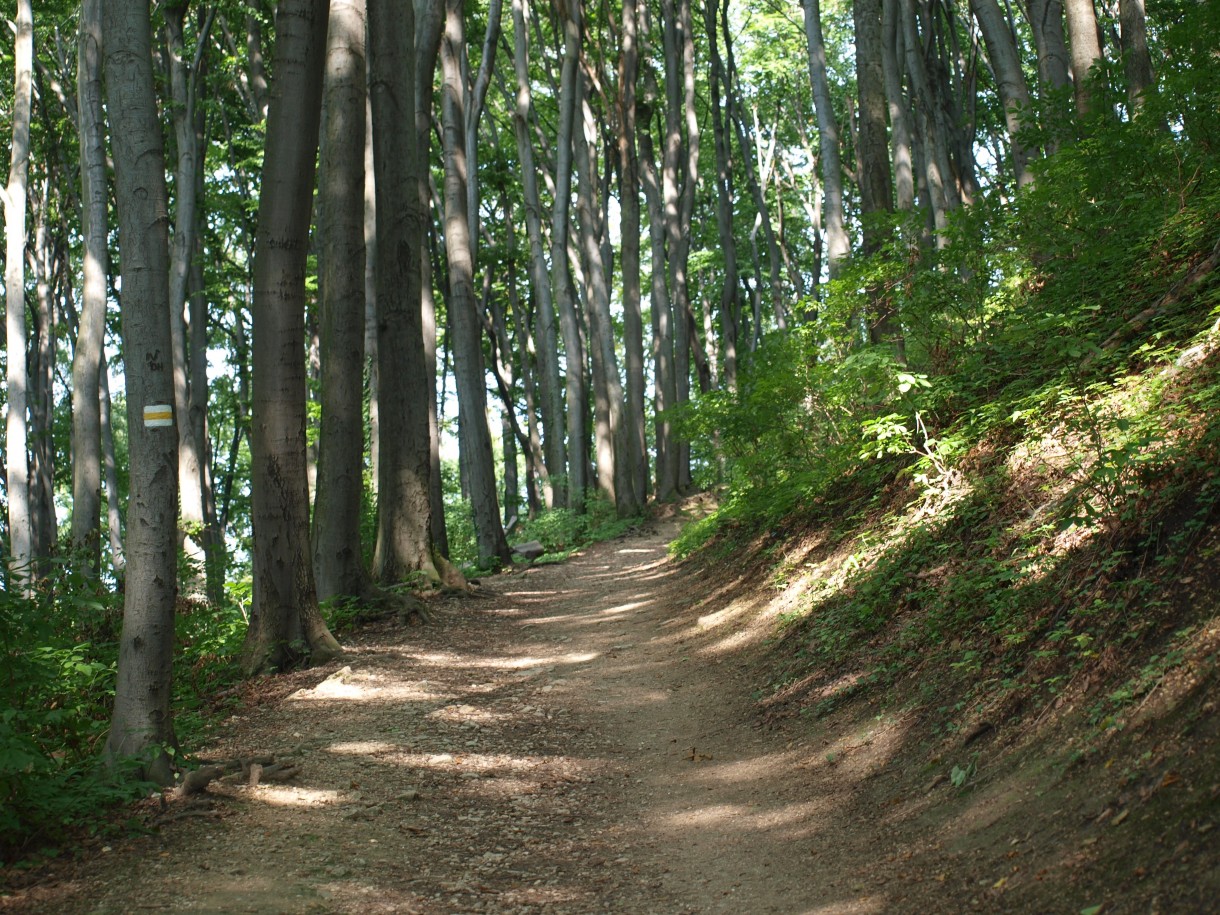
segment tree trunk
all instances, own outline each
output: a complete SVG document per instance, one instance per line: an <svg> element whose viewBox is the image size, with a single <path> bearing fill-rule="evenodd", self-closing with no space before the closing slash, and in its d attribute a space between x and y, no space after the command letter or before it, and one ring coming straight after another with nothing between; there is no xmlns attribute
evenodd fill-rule
<svg viewBox="0 0 1220 915"><path fill-rule="evenodd" d="M449 274L449 313L454 334L454 360L459 408L459 425L467 456L479 565L489 567L511 563L511 555L505 538L499 511L493 449L488 427L485 376L481 338L481 328L474 289L474 264L466 197L465 95L460 65L465 39L462 0L446 0L446 18L440 53L443 74L442 107L444 170L445 240Z"/></svg>
<svg viewBox="0 0 1220 915"><path fill-rule="evenodd" d="M926 183L929 208L932 214L938 246L945 244L948 213L956 207L951 166L949 160L947 137L942 129L942 119L937 100L933 93L924 59L924 49L919 35L913 0L899 0L907 70L909 75L924 177Z"/></svg>
<svg viewBox="0 0 1220 915"><path fill-rule="evenodd" d="M204 597L206 557L203 546L205 520L203 475L205 466L203 450L190 420L190 392L186 310L191 263L196 251L199 179L203 155L202 138L197 136L195 115L199 76L211 22L210 14L198 36L193 60L186 57L184 27L188 4L182 0L165 6L166 56L176 157L174 178L175 200L169 285L174 383L174 406L178 421L178 463L181 529L180 537L187 564L183 587L189 597Z"/></svg>
<svg viewBox="0 0 1220 915"><path fill-rule="evenodd" d="M1138 112L1143 106L1147 95L1155 86L1155 77L1147 44L1147 32L1144 0L1119 0L1119 11L1124 68L1127 81L1127 93L1132 112Z"/></svg>
<svg viewBox="0 0 1220 915"><path fill-rule="evenodd" d="M28 385L25 284L26 221L32 91L33 47L33 26L30 0L17 0L14 95L12 105L12 137L8 183L4 193L6 250L5 287L7 350L7 417L5 450L10 548L10 573L14 581L29 584L32 558L27 413L27 389Z"/></svg>
<svg viewBox="0 0 1220 915"><path fill-rule="evenodd" d="M618 125L617 144L620 180L621 260L624 351L626 375L626 410L625 421L628 446L627 458L634 491L641 506L647 497L649 473L644 403L645 395L643 328L641 304L640 251L641 236L640 185L638 156L636 144L636 85L639 67L637 39L637 0L622 0L621 51L618 62L618 92L617 101Z"/></svg>
<svg viewBox="0 0 1220 915"><path fill-rule="evenodd" d="M119 223L122 272L122 319L130 469L126 585L113 714L105 755L112 765L126 757L141 757L145 776L165 785L172 780L172 761L166 750L174 745L171 704L177 545L177 438L172 426L173 385L168 300L168 216L162 136L155 96L148 3L137 0L112 0L104 4L105 68Z"/></svg>
<svg viewBox="0 0 1220 915"><path fill-rule="evenodd" d="M620 518L638 514L641 502L634 490L628 448L624 396L614 344L614 330L610 312L610 297L602 248L606 232L599 199L597 173L593 150L599 139L596 118L588 100L589 78L583 73L578 104L582 122L576 136L576 163L579 183L577 200L580 239L585 265L589 347L594 376L594 393L598 401L597 466L600 488L610 496Z"/></svg>
<svg viewBox="0 0 1220 915"><path fill-rule="evenodd" d="M1061 90L1070 86L1069 59L1064 32L1064 12L1062 0L1026 0L1026 10L1031 32L1038 57L1038 71L1041 84L1052 90Z"/></svg>
<svg viewBox="0 0 1220 915"><path fill-rule="evenodd" d="M712 0L704 6L705 26L710 54L709 79L714 148L716 160L716 206L718 235L724 264L719 304L722 342L724 351L726 386L735 390L737 369L737 320L740 309L739 296L739 279L736 245L733 230L733 196L730 142L723 111L722 95L730 92L719 48L718 4Z"/></svg>
<svg viewBox="0 0 1220 915"><path fill-rule="evenodd" d="M551 254L552 290L560 321L566 360L565 383L568 441L568 508L583 513L589 463L586 418L587 393L584 349L581 339L575 291L569 265L569 216L573 166L574 130L576 110L579 51L582 31L580 3L574 1L564 4L561 17L564 40L563 63L561 79L559 128L556 143L555 199L552 213Z"/></svg>
<svg viewBox="0 0 1220 915"><path fill-rule="evenodd" d="M327 24L327 0L281 0L277 9L277 62L268 117L254 268L252 495L254 595L241 666L249 673L330 659L342 652L319 613L309 546L309 497L306 463L306 382L304 361L307 253L320 113Z"/></svg>
<svg viewBox="0 0 1220 915"><path fill-rule="evenodd" d="M363 376L365 300L364 192L366 136L365 0L331 0L324 83L318 205L319 210L321 345L321 414L317 489L312 524L312 558L319 602L338 597L365 598L371 581L364 565L360 531L363 490Z"/></svg>
<svg viewBox="0 0 1220 915"><path fill-rule="evenodd" d="M827 262L830 279L837 277L850 248L845 222L839 132L830 92L820 10L820 0L803 0L805 29L808 48L810 77L818 126L824 194L824 226L827 243Z"/></svg>
<svg viewBox="0 0 1220 915"><path fill-rule="evenodd" d="M1069 36L1077 113L1082 118L1090 114L1092 106L1091 90L1089 77L1092 66L1101 59L1101 53L1096 14L1093 0L1065 0L1065 6Z"/></svg>
<svg viewBox="0 0 1220 915"><path fill-rule="evenodd" d="M898 0L883 0L882 49L882 62L890 124L896 209L907 214L914 209L915 189L909 109L903 87L902 73L903 41Z"/></svg>
<svg viewBox="0 0 1220 915"><path fill-rule="evenodd" d="M56 549L57 529L54 495L54 462L55 454L53 428L56 339L52 286L57 270L49 213L50 177L44 177L41 188L33 196L35 222L34 243L28 256L35 283L34 335L29 370L29 427L32 434L29 448L30 488L31 553L34 559L33 570L41 580L51 573L49 562Z"/></svg>
<svg viewBox="0 0 1220 915"><path fill-rule="evenodd" d="M982 33L1004 110L1004 116L1011 147L1014 171L1018 188L1033 184L1033 174L1029 167L1031 155L1020 135L1023 113L1028 110L1031 100L1022 69L1020 57L1007 21L996 0L970 0L970 5Z"/></svg>
<svg viewBox="0 0 1220 915"><path fill-rule="evenodd" d="M540 197L533 145L529 133L532 122L532 107L528 65L527 0L513 0L514 64L517 81L516 102L513 119L518 155L522 165L521 172L526 227L530 251L529 267L537 314L535 337L538 360L538 385L541 395L540 411L545 458L550 480L548 507L564 506L568 500L565 482L567 454L564 438L563 393L559 386L558 330L543 241Z"/></svg>
<svg viewBox="0 0 1220 915"><path fill-rule="evenodd" d="M94 577L100 572L101 552L100 535L102 462L101 455L101 404L100 383L105 332L108 205L101 66L101 0L83 0L78 39L77 92L82 194L83 287L80 317L72 366L73 484L71 546L85 558L84 567Z"/></svg>
<svg viewBox="0 0 1220 915"><path fill-rule="evenodd" d="M374 559L374 576L383 583L399 583L416 570L439 582L447 567L433 547L429 421L427 401L434 391L427 369L421 301L422 262L425 227L420 191L421 173L417 120L414 10L388 0L368 0L377 228L376 280L380 395L380 429L378 538Z"/></svg>

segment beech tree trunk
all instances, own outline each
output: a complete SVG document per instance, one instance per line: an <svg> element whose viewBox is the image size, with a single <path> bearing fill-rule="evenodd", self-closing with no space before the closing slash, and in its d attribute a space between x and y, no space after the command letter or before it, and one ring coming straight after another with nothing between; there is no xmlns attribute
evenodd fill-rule
<svg viewBox="0 0 1220 915"><path fill-rule="evenodd" d="M1065 6L1070 44L1075 96L1078 117L1084 117L1091 113L1092 101L1089 76L1092 66L1101 59L1101 52L1096 14L1093 0L1065 0Z"/></svg>
<svg viewBox="0 0 1220 915"><path fill-rule="evenodd" d="M1147 44L1147 32L1144 0L1119 0L1119 11L1124 68L1127 84L1128 99L1133 112L1137 112L1143 107L1146 96L1155 86L1155 76Z"/></svg>
<svg viewBox="0 0 1220 915"><path fill-rule="evenodd" d="M882 63L890 125L896 209L902 212L909 212L914 209L915 191L909 111L902 80L903 39L900 21L898 0L883 0L882 27Z"/></svg>
<svg viewBox="0 0 1220 915"><path fill-rule="evenodd" d="M450 570L434 546L430 488L431 468L428 399L435 396L425 356L422 302L422 258L424 254L425 225L420 189L424 174L419 158L421 143L417 126L415 19L411 4L402 6L389 0L368 0L369 44L376 193L377 244L376 280L380 398L380 427L378 539L374 557L374 577L391 585L418 571L437 582Z"/></svg>
<svg viewBox="0 0 1220 915"><path fill-rule="evenodd" d="M169 286L168 215L162 135L155 94L148 3L141 0L110 0L104 4L105 69L118 209L122 271L122 331L125 367L130 473L126 583L113 716L104 754L111 765L128 756L142 759L143 775L165 785L172 780L172 760L165 750L175 745L171 707L177 543L177 437L173 427L173 390L168 293Z"/></svg>
<svg viewBox="0 0 1220 915"><path fill-rule="evenodd" d="M559 317L564 346L568 444L568 507L578 512L583 512L588 479L589 458L586 413L587 392L584 348L581 337L576 298L569 262L570 201L573 173L574 128L576 116L579 53L582 30L580 3L573 0L560 8L564 39L563 62L560 87L560 113L556 149L555 198L552 214L551 249L552 290Z"/></svg>
<svg viewBox="0 0 1220 915"><path fill-rule="evenodd" d="M827 264L830 279L836 278L850 249L845 221L839 131L830 92L819 0L803 0L805 30L808 48L810 77L818 127L824 196L824 227L827 243Z"/></svg>
<svg viewBox="0 0 1220 915"><path fill-rule="evenodd" d="M253 349L252 507L254 596L242 664L247 673L327 660L342 652L319 612L309 545L309 497L306 462L306 386L304 358L307 254L320 114L327 25L327 0L281 0L277 9L276 71L271 90L254 266Z"/></svg>
<svg viewBox="0 0 1220 915"><path fill-rule="evenodd" d="M1051 90L1060 90L1070 86L1069 58L1064 31L1064 10L1062 0L1026 0L1025 6L1038 59L1038 70L1040 82Z"/></svg>
<svg viewBox="0 0 1220 915"><path fill-rule="evenodd" d="M546 491L547 507L565 505L567 501L566 474L567 451L564 438L563 393L560 387L560 372L558 356L558 329L542 233L542 214L538 181L538 173L530 130L533 120L528 64L529 52L527 18L529 9L527 0L512 0L514 62L516 93L513 121L518 156L522 164L521 175L525 222L529 247L529 269L537 316L534 333L538 366L538 382L543 445L549 481Z"/></svg>
<svg viewBox="0 0 1220 915"><path fill-rule="evenodd" d="M1033 174L1029 167L1031 155L1020 135L1024 110L1028 110L1031 101L1020 58L1008 23L996 0L970 0L970 5L982 33L1004 110L1005 123L1008 131L1017 186L1024 187L1033 184Z"/></svg>
<svg viewBox="0 0 1220 915"><path fill-rule="evenodd" d="M636 86L639 68L639 52L637 42L637 0L622 0L621 51L618 62L618 95L616 100L618 117L617 149L619 162L620 192L622 299L624 328L623 337L626 388L625 421L628 446L627 458L633 489L641 506L647 499L649 472L644 404L645 396L643 325L641 306L640 250L641 240L640 182L636 135Z"/></svg>
<svg viewBox="0 0 1220 915"><path fill-rule="evenodd" d="M321 416L317 486L312 523L312 558L319 602L336 597L366 598L371 580L364 565L360 529L363 488L363 374L365 321L364 164L366 141L365 0L331 0L324 82L319 184L320 300L321 336Z"/></svg>
<svg viewBox="0 0 1220 915"><path fill-rule="evenodd" d="M100 379L104 370L103 353L105 329L108 208L101 63L102 43L101 0L83 0L78 36L77 82L77 118L81 164L83 283L81 308L72 367L73 479L71 546L85 557L84 568L95 577L100 572L101 552L100 533L102 461L101 452L101 402Z"/></svg>
<svg viewBox="0 0 1220 915"><path fill-rule="evenodd" d="M465 38L462 0L445 0L446 18L440 53L443 76L442 107L444 170L444 230L449 276L449 313L454 339L454 362L459 408L459 422L466 458L480 567L491 567L511 563L512 558L505 538L499 510L493 449L488 424L481 327L474 288L473 244L469 233L470 217L467 211L467 181L465 95L460 64Z"/></svg>
<svg viewBox="0 0 1220 915"><path fill-rule="evenodd" d="M26 226L33 58L33 20L30 0L17 0L14 94L12 104L12 138L8 181L4 196L6 248L5 282L6 294L7 373L6 468L11 578L28 589L31 573L32 552L28 444L27 390L28 384L25 285Z"/></svg>

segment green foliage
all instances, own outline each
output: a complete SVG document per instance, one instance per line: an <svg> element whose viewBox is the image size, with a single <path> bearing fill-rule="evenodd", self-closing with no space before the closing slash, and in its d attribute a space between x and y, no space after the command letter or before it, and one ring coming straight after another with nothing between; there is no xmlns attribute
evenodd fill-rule
<svg viewBox="0 0 1220 915"><path fill-rule="evenodd" d="M578 549L591 543L607 540L623 535L638 522L638 518L619 519L613 504L604 494L591 492L586 498L585 512L581 514L565 508L550 509L522 523L515 539L519 541L539 540L547 550L543 561L560 561Z"/></svg>

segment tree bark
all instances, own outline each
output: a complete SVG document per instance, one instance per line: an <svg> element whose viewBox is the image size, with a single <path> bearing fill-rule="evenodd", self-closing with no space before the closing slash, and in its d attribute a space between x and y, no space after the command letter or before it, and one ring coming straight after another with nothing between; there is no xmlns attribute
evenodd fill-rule
<svg viewBox="0 0 1220 915"><path fill-rule="evenodd" d="M469 233L470 217L467 211L467 182L465 93L460 65L465 38L462 0L445 0L446 17L440 55L443 75L442 108L444 171L444 230L449 276L449 313L454 336L454 361L459 407L459 425L466 454L480 567L491 567L511 563L512 558L505 538L499 512L493 450L488 424L481 328L474 289L473 244Z"/></svg>
<svg viewBox="0 0 1220 915"><path fill-rule="evenodd" d="M171 759L165 750L175 744L171 708L177 545L177 438L172 426L173 385L168 302L168 215L162 135L155 96L148 3L137 0L112 0L104 4L105 68L122 260L122 331L125 366L130 471L126 584L113 717L104 755L112 765L127 757L141 758L144 776L166 785L172 780ZM163 425L166 413L171 414L171 425Z"/></svg>
<svg viewBox="0 0 1220 915"><path fill-rule="evenodd" d="M1143 108L1146 97L1155 86L1155 76L1147 44L1147 32L1144 0L1119 0L1119 11L1124 68L1127 84L1128 99L1133 113Z"/></svg>
<svg viewBox="0 0 1220 915"><path fill-rule="evenodd" d="M1052 90L1061 90L1070 86L1069 58L1064 31L1064 10L1062 0L1026 0L1025 6L1035 47L1037 52L1039 79L1042 85Z"/></svg>
<svg viewBox="0 0 1220 915"><path fill-rule="evenodd" d="M277 9L277 66L271 89L254 268L252 495L254 596L241 665L248 673L328 660L342 652L319 613L309 546L309 497L306 465L305 288L311 207L317 148L327 24L327 0L281 0Z"/></svg>
<svg viewBox="0 0 1220 915"><path fill-rule="evenodd" d="M1091 114L1092 100L1089 76L1092 66L1101 59L1101 53L1096 15L1093 0L1065 0L1065 5L1070 45L1077 115L1082 118Z"/></svg>
<svg viewBox="0 0 1220 915"><path fill-rule="evenodd" d="M1010 29L997 0L970 0L970 5L982 33L998 88L1011 148L1014 172L1018 188L1033 184L1033 174L1029 166L1031 155L1020 135L1023 113L1029 109L1031 99L1022 69L1021 61Z"/></svg>
<svg viewBox="0 0 1220 915"><path fill-rule="evenodd" d="M527 0L513 0L514 64L517 82L516 102L513 119L518 155L522 164L522 190L530 255L529 266L537 314L535 336L538 360L538 384L541 396L540 411L545 458L550 481L547 507L563 506L567 503L566 474L567 451L564 438L563 393L559 385L558 330L542 234L542 214L533 144L529 134L533 118L528 66Z"/></svg>
<svg viewBox="0 0 1220 915"><path fill-rule="evenodd" d="M634 491L641 506L647 499L649 473L644 403L645 397L643 326L641 302L640 249L641 239L640 182L636 135L636 86L639 68L639 52L637 40L637 0L622 0L621 51L618 62L618 95L616 100L618 117L617 147L620 179L621 259L626 394L625 419L628 447L627 459Z"/></svg>
<svg viewBox="0 0 1220 915"><path fill-rule="evenodd" d="M898 0L883 0L882 47L882 62L890 125L896 209L908 213L914 209L915 192L909 108L903 87L902 73L903 41Z"/></svg>
<svg viewBox="0 0 1220 915"><path fill-rule="evenodd" d="M414 9L386 0L368 0L377 228L376 280L380 395L380 427L378 539L374 557L374 576L383 583L398 583L417 570L438 583L449 569L434 547L432 531L431 470L428 400L434 393L425 358L422 301L422 263L425 226L420 187L425 178L419 158L421 143L417 122L415 32Z"/></svg>
<svg viewBox="0 0 1220 915"><path fill-rule="evenodd" d="M27 396L28 383L25 284L25 262L28 170L29 166L33 60L33 20L30 0L18 0L14 52L15 68L9 177L4 195L6 250L5 285L7 360L7 410L5 451L10 547L10 574L13 581L22 583L27 590L31 579L32 539L29 478Z"/></svg>
<svg viewBox="0 0 1220 915"><path fill-rule="evenodd" d="M371 580L364 565L360 530L363 489L363 379L365 306L364 171L366 119L365 0L331 0L324 81L318 205L319 209L321 348L321 415L317 489L312 522L312 558L319 602L338 597L366 599Z"/></svg>
<svg viewBox="0 0 1220 915"><path fill-rule="evenodd" d="M839 132L830 92L819 0L804 0L804 22L808 48L810 77L818 126L824 194L824 227L827 243L827 262L829 277L833 279L837 277L850 248L845 222Z"/></svg>
<svg viewBox="0 0 1220 915"><path fill-rule="evenodd" d="M94 577L100 572L101 553L100 532L102 459L101 452L101 374L104 370L103 353L105 331L108 201L101 64L102 42L102 0L83 0L79 29L77 71L78 132L80 145L82 216L83 284L80 318L72 367L73 483L71 546L85 558L84 567Z"/></svg>
<svg viewBox="0 0 1220 915"><path fill-rule="evenodd" d="M582 32L580 3L574 1L562 4L560 16L564 39L563 62L561 78L559 127L556 143L555 198L552 213L551 250L552 291L559 318L565 353L565 386L567 413L568 451L568 508L583 513L589 464L586 413L587 392L584 348L581 337L575 292L568 257L570 223L569 216L573 171L574 134L576 113L579 52Z"/></svg>

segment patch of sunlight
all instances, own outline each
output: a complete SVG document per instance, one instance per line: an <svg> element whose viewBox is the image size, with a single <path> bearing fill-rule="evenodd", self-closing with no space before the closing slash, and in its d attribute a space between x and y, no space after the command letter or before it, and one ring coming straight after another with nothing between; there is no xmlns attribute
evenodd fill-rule
<svg viewBox="0 0 1220 915"><path fill-rule="evenodd" d="M635 610L649 606L653 602L649 600L645 600L627 603L604 609L600 611L603 615L610 615L628 613Z"/></svg>
<svg viewBox="0 0 1220 915"><path fill-rule="evenodd" d="M384 741L350 741L331 744L325 748L327 752L338 754L374 756L380 754L394 751L399 747L395 744Z"/></svg>
<svg viewBox="0 0 1220 915"><path fill-rule="evenodd" d="M255 788L258 799L274 806L293 807L310 807L335 805L346 799L346 795L339 791L327 789L309 789L293 786L282 786L262 784Z"/></svg>
<svg viewBox="0 0 1220 915"><path fill-rule="evenodd" d="M882 771L902 750L913 719L879 719L875 722L845 735L825 749L826 763L832 764L858 779L869 777Z"/></svg>
<svg viewBox="0 0 1220 915"><path fill-rule="evenodd" d="M390 762L410 768L449 771L456 769L471 772L483 772L493 770L527 771L535 769L544 762L543 758L527 756L509 756L472 753L427 753L393 752L381 757L381 762ZM562 761L565 757L548 757L552 761Z"/></svg>
<svg viewBox="0 0 1220 915"><path fill-rule="evenodd" d="M819 800L800 803L783 803L778 806L766 808L741 804L719 804L673 814L666 818L671 827L682 830L703 829L762 832L782 829L788 838L802 838L824 830L830 821L826 814L832 805L828 797Z"/></svg>
<svg viewBox="0 0 1220 915"><path fill-rule="evenodd" d="M368 674L352 674L349 668L344 669L311 689L300 689L289 696L288 700L303 701L368 701L373 700L401 702L424 702L442 700L450 697L423 688L419 685L404 683L386 683L381 676Z"/></svg>
<svg viewBox="0 0 1220 915"><path fill-rule="evenodd" d="M884 896L863 896L856 899L838 901L818 906L804 911L803 915L872 915L893 910Z"/></svg>
<svg viewBox="0 0 1220 915"><path fill-rule="evenodd" d="M618 554L646 554L650 555L658 552L654 549L634 548L624 548L617 551Z"/></svg>
<svg viewBox="0 0 1220 915"><path fill-rule="evenodd" d="M427 717L439 720L455 723L474 722L480 724L488 724L511 719L512 714L501 712L494 712L466 704L460 705L450 705L430 712Z"/></svg>

